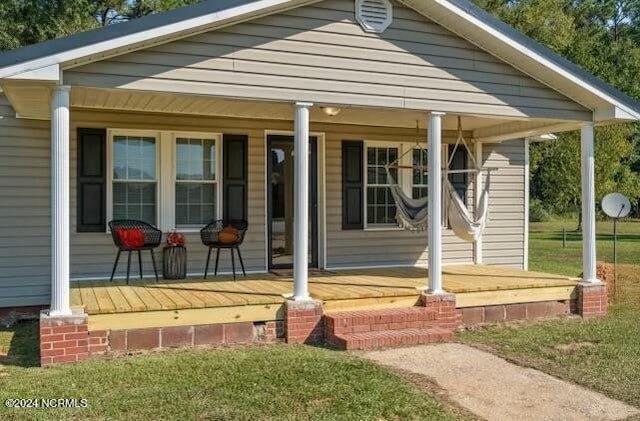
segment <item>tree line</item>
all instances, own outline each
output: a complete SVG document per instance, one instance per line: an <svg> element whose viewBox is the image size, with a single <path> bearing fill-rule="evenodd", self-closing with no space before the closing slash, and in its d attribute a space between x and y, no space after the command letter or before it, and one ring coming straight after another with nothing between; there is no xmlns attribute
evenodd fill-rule
<svg viewBox="0 0 640 421"><path fill-rule="evenodd" d="M83 31L117 23L144 16L153 13L167 10L199 2L201 0L0 0L0 51L7 50Z"/></svg>
<svg viewBox="0 0 640 421"><path fill-rule="evenodd" d="M637 100L640 96L640 0L475 0L477 4L509 24ZM550 214L579 214L581 203L580 136L576 131L558 134L558 140L531 145L531 209L533 219L543 219ZM640 124L633 123L604 127L597 127L595 131L596 195L598 201L609 192L618 191L628 196L634 204L635 215L639 216L640 194Z"/></svg>
<svg viewBox="0 0 640 421"><path fill-rule="evenodd" d="M640 99L640 0L474 0L479 6L636 99ZM14 48L102 26L114 24L154 13L198 2L200 0L1 0L0 5L0 51ZM561 133L557 140L533 144L531 148L531 215L538 220L549 214L578 213L580 208L580 155L579 134L575 132ZM598 127L595 134L596 160L596 193L598 200L609 192L618 191L630 197L635 206L637 216L640 203L640 124L625 124L607 127Z"/></svg>

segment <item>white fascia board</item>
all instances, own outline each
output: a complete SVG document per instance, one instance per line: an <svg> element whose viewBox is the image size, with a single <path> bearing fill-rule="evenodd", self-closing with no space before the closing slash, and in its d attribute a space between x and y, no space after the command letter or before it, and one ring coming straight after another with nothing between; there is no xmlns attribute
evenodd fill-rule
<svg viewBox="0 0 640 421"><path fill-rule="evenodd" d="M606 107L599 107L594 110L594 122L602 122L614 120L625 120L632 121L637 120L633 115L621 108L616 106L610 106Z"/></svg>
<svg viewBox="0 0 640 421"><path fill-rule="evenodd" d="M574 74L568 71L563 67L556 64L537 52L520 43L503 33L499 31L447 0L401 0L405 3L410 5L424 15L430 17L428 11L434 4L453 14L463 20L465 25L473 27L490 35L520 53L546 67L581 88L586 90L605 101L619 108L634 120L640 120L640 114L606 93Z"/></svg>
<svg viewBox="0 0 640 421"><path fill-rule="evenodd" d="M45 67L16 74L6 77L6 79L11 80L23 80L42 81L57 82L61 82L60 74L60 66L56 64Z"/></svg>
<svg viewBox="0 0 640 421"><path fill-rule="evenodd" d="M64 68L64 64L89 57L96 56L120 49L141 44L151 43L155 40L167 41L209 30L215 29L216 24L228 24L242 19L247 16L253 17L262 13L266 14L275 9L279 10L291 7L314 3L320 0L258 0L251 3L161 26L113 39L84 46L70 50L5 67L0 69L0 79L10 77L22 73L29 72L54 65L60 65Z"/></svg>
<svg viewBox="0 0 640 421"><path fill-rule="evenodd" d="M548 124L519 130L509 131L500 130L500 126L496 126L475 130L473 133L473 139L475 142L486 143L493 143L522 138L529 138L546 135L550 133L556 133L580 129L582 122L565 122L567 123Z"/></svg>

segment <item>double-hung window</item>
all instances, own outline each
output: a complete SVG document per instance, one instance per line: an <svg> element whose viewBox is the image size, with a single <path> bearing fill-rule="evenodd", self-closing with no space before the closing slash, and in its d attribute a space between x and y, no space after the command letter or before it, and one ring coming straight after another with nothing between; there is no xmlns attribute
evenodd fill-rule
<svg viewBox="0 0 640 421"><path fill-rule="evenodd" d="M152 136L122 135L113 136L112 148L112 219L137 219L155 225L157 221L157 138Z"/></svg>
<svg viewBox="0 0 640 421"><path fill-rule="evenodd" d="M221 169L221 135L190 132L148 131L119 129L109 130L109 143L110 185L107 192L109 202L107 216L109 220L120 219L134 219L144 221L166 231L176 229L196 230L220 217L221 211Z"/></svg>
<svg viewBox="0 0 640 421"><path fill-rule="evenodd" d="M177 227L200 227L214 220L217 214L218 200L217 202L218 191L216 166L218 159L216 151L216 140L212 138L204 138L176 137L175 142L176 169L175 184L175 223Z"/></svg>
<svg viewBox="0 0 640 421"><path fill-rule="evenodd" d="M370 228L383 227L397 227L396 214L396 206L389 188L391 185L388 180L385 165L392 163L399 157L399 148L395 146L375 145L373 142L366 147L366 202L366 227ZM394 181L398 182L398 168L389 168Z"/></svg>
<svg viewBox="0 0 640 421"><path fill-rule="evenodd" d="M412 197L415 199L427 197L428 191L428 171L427 167L428 159L428 153L426 149L422 149L414 148L412 152Z"/></svg>

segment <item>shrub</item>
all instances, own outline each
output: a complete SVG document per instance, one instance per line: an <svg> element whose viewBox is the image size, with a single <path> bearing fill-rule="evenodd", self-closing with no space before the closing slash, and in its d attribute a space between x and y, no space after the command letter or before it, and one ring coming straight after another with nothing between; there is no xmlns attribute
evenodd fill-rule
<svg viewBox="0 0 640 421"><path fill-rule="evenodd" d="M546 222L550 220L551 216L549 212L540 200L536 198L531 198L529 205L529 218L530 222Z"/></svg>

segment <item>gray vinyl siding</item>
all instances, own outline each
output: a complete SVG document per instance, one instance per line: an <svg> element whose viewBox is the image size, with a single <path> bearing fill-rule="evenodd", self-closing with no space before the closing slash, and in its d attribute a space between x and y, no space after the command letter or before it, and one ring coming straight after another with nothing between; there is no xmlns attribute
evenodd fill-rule
<svg viewBox="0 0 640 421"><path fill-rule="evenodd" d="M209 95L223 97L292 101L302 101L423 110L437 110L480 114L577 119L591 118L591 114L580 105L538 82L410 9L395 2L393 23L383 34L366 34L354 20L354 0L329 0L134 52L65 71L65 82L72 85Z"/></svg>
<svg viewBox="0 0 640 421"><path fill-rule="evenodd" d="M489 215L489 221L483 239L483 259L484 263L522 268L524 264L525 218L525 146L523 138L497 144L483 144L483 150L484 166L498 168L491 177Z"/></svg>
<svg viewBox="0 0 640 421"><path fill-rule="evenodd" d="M49 302L50 290L50 270L51 264L50 241L50 131L49 122L41 121L16 119L14 111L5 97L0 94L0 307L37 305Z"/></svg>
<svg viewBox="0 0 640 421"><path fill-rule="evenodd" d="M0 97L0 190L0 294L0 307L42 304L48 303L50 294L50 137L48 122L17 119L4 97ZM71 116L71 276L75 279L109 277L116 250L109 235L105 233L76 233L76 131L78 127L210 132L247 134L249 138L249 231L242 250L247 270L264 271L266 267L265 196L265 130L291 131L292 122L104 112L73 110ZM327 268L406 265L426 265L427 232L342 230L341 157L341 143L344 139L389 142L415 142L416 130L363 126L311 123L311 131L325 134L326 228ZM524 145L522 141L512 141L505 144L485 144L485 165L499 168L492 178L491 197L491 217L484 240L485 263L521 266L523 261L524 217ZM473 259L472 244L462 241L446 228L443 233L443 259L445 263L471 263ZM187 234L189 272L198 273L203 271L207 251L200 243L198 234ZM222 253L221 265L223 272L231 269L229 256ZM149 255L143 254L145 275L152 274ZM123 274L127 261L121 259L119 275ZM134 256L132 271L137 277L137 261ZM451 133L445 132L444 139L451 142ZM422 130L417 136L426 138Z"/></svg>
<svg viewBox="0 0 640 421"><path fill-rule="evenodd" d="M220 118L160 116L156 115L79 111L72 114L71 154L72 170L71 192L72 232L71 248L72 278L104 277L109 275L116 254L110 235L99 233L75 233L75 181L76 157L75 132L78 127L211 132L228 133L244 133L249 135L249 229L242 251L247 270L264 271L267 265L266 258L267 251L265 225L265 130L289 131L293 129L290 122ZM326 215L326 231L327 259L325 266L330 268L376 266L426 265L426 232L342 230L341 145L342 140L357 139L370 141L415 143L416 139L415 129L382 128L366 126L338 125L311 123L311 132L325 133ZM448 263L471 262L473 258L472 245L461 241L446 229L443 235L444 261ZM198 234L186 234L188 251L189 273L203 273L207 250L201 245ZM221 268L226 271L230 270L230 257L223 252L221 256ZM150 257L142 255L146 275L151 275ZM121 259L118 273L121 277L127 263ZM132 271L137 275L137 261L134 256ZM420 137L426 138L425 132L421 130ZM444 140L454 141L449 135Z"/></svg>
<svg viewBox="0 0 640 421"><path fill-rule="evenodd" d="M247 233L242 249L242 256L247 271L264 271L266 263L265 235L265 164L264 125L256 122L228 119L158 116L140 114L84 112L80 111L72 113L71 137L71 222L71 277L76 278L103 278L110 275L116 252L111 236L105 233L76 233L76 132L78 127L184 131L245 134L249 136L248 199L248 220L250 228ZM185 234L188 254L188 273L203 273L208 249L201 244L199 233L190 232ZM231 262L228 250L222 250L220 258L220 271L231 272ZM143 270L147 276L153 274L149 252L144 252L143 257ZM126 272L126 254L120 260L117 276L123 276ZM138 276L137 256L132 257L132 275ZM162 248L158 248L156 256L160 271ZM237 271L241 267L236 259ZM215 253L212 258L212 266L215 258Z"/></svg>
<svg viewBox="0 0 640 421"><path fill-rule="evenodd" d="M353 127L326 133L327 145L326 151L327 197L327 267L333 268L384 266L423 266L427 264L427 231L392 230L342 230L342 202L341 139L363 139L367 141L406 142L410 145L416 141L416 130ZM469 263L473 261L473 248L471 243L467 243L455 236L451 230L443 229L443 263ZM444 141L452 142L456 139L446 135ZM425 134L421 132L420 137L425 138ZM407 173L400 176L409 176Z"/></svg>

